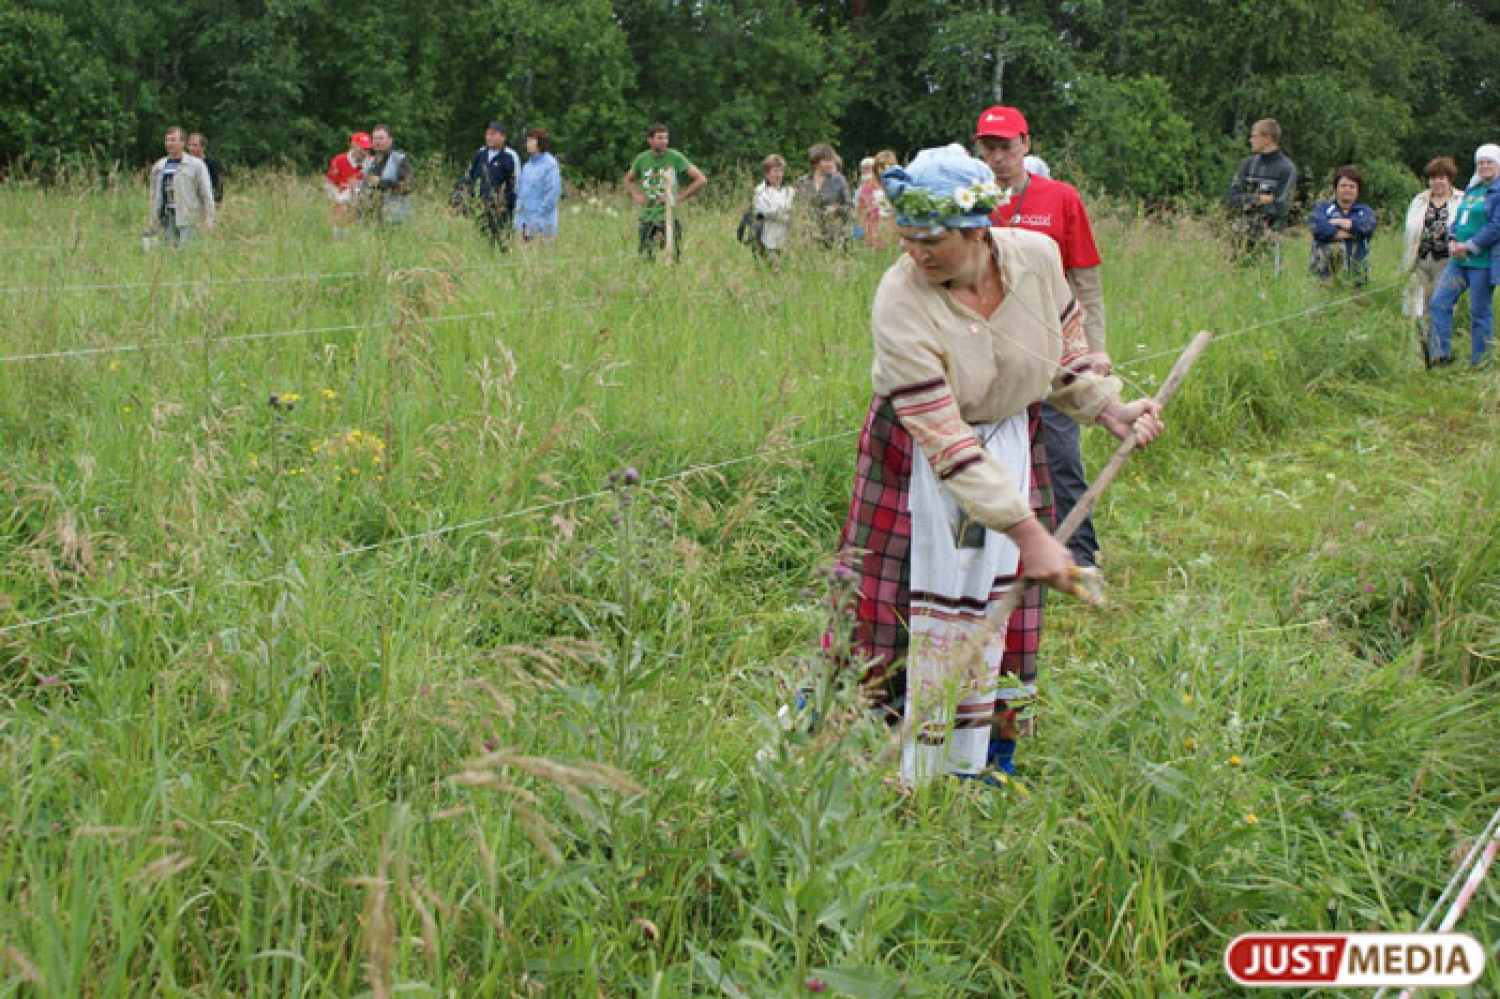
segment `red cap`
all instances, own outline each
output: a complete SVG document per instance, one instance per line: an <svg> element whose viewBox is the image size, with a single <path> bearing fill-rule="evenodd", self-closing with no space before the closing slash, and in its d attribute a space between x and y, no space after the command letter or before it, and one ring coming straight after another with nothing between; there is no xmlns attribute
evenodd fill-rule
<svg viewBox="0 0 1500 999"><path fill-rule="evenodd" d="M986 110L980 117L976 126L975 138L992 137L1010 139L1029 134L1028 124L1020 111L1012 107L995 106Z"/></svg>
<svg viewBox="0 0 1500 999"><path fill-rule="evenodd" d="M363 149L369 150L373 148L373 143L370 134L365 132L355 132L350 139L350 143Z"/></svg>

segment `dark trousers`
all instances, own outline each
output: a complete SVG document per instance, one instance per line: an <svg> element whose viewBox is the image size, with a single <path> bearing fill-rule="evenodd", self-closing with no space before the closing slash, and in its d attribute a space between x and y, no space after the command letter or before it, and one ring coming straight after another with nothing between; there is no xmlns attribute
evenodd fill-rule
<svg viewBox="0 0 1500 999"><path fill-rule="evenodd" d="M486 204L481 209L479 215L479 228L501 252L509 249L511 241L513 216L508 208Z"/></svg>
<svg viewBox="0 0 1500 999"><path fill-rule="evenodd" d="M649 259L653 259L658 249L664 250L666 243L666 222L641 221L639 225L639 254ZM682 229L680 221L673 220L673 238L674 256L680 260L682 246Z"/></svg>
<svg viewBox="0 0 1500 999"><path fill-rule="evenodd" d="M1047 455L1052 478L1053 499L1058 525L1067 517L1089 486L1081 453L1081 434L1078 424L1045 401L1041 409L1041 416L1045 429ZM1095 567L1099 547L1090 513L1067 544L1078 566Z"/></svg>

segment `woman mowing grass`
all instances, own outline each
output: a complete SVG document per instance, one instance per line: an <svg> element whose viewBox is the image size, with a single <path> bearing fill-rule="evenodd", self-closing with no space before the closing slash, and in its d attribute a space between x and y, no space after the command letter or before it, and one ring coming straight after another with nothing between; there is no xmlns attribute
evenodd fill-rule
<svg viewBox="0 0 1500 999"><path fill-rule="evenodd" d="M874 698L904 718L901 776L907 784L937 774L979 775L989 765L1011 773L1019 710L1034 696L1042 601L1037 590L984 650L984 676L955 678L949 654L1021 574L1064 590L1072 587L1073 559L1049 534L1052 508L1038 405L1046 398L1081 423L1098 423L1122 439L1133 431L1144 445L1161 433L1160 408L1151 398L1124 404L1106 362L1088 352L1082 310L1069 291L1055 242L1032 232L989 228L988 215L1005 197L986 165L957 145L922 151L907 170L889 169L882 179L895 212L904 255L884 274L872 309L874 394L860 440L854 497L839 544L860 577L853 656L867 666L864 679Z"/></svg>

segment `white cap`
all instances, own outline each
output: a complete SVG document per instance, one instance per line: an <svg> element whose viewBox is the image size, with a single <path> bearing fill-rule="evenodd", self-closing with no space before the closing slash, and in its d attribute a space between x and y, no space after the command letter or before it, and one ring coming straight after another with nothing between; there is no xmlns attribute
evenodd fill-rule
<svg viewBox="0 0 1500 999"><path fill-rule="evenodd" d="M1478 147L1475 153L1475 161L1486 160L1500 164L1500 145L1494 144L1485 144Z"/></svg>

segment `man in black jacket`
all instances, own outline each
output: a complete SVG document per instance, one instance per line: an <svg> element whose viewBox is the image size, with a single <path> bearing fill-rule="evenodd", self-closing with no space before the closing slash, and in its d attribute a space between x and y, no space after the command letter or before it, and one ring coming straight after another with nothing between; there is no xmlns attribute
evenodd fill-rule
<svg viewBox="0 0 1500 999"><path fill-rule="evenodd" d="M186 144L187 152L203 161L208 170L212 192L216 206L222 205L224 193L221 168L218 161L207 154L207 145L205 136L201 133L194 132L188 136Z"/></svg>
<svg viewBox="0 0 1500 999"><path fill-rule="evenodd" d="M1281 128L1276 120L1267 118L1256 122L1252 127L1249 139L1252 153L1241 162L1230 187L1226 202L1235 216L1232 223L1237 257L1242 258L1251 253L1270 232L1278 233L1285 225L1297 179L1297 168L1280 148Z"/></svg>
<svg viewBox="0 0 1500 999"><path fill-rule="evenodd" d="M501 250L508 249L511 224L516 200L517 158L506 146L506 129L502 123L492 120L485 130L485 145L476 152L467 171L459 178L454 194L455 203L477 204L480 227Z"/></svg>

